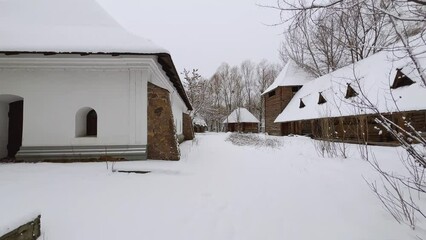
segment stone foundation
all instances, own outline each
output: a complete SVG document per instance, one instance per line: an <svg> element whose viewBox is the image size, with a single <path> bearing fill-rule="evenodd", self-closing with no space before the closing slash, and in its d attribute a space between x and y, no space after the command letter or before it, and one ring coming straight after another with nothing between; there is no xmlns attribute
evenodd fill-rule
<svg viewBox="0 0 426 240"><path fill-rule="evenodd" d="M194 139L194 134L192 120L189 114L187 114L183 113L183 130L184 140L190 140Z"/></svg>
<svg viewBox="0 0 426 240"><path fill-rule="evenodd" d="M180 154L177 141L172 110L169 93L168 91L148 82L148 140L147 155L148 159L171 160L180 160Z"/></svg>
<svg viewBox="0 0 426 240"><path fill-rule="evenodd" d="M2 236L0 236L0 240L35 240L39 238L41 234L41 217L40 215L32 221L25 224L17 228Z"/></svg>

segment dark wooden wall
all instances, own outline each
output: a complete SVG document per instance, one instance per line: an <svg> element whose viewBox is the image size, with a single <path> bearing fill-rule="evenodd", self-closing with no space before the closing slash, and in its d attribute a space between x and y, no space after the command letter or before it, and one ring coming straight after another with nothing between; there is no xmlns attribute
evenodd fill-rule
<svg viewBox="0 0 426 240"><path fill-rule="evenodd" d="M282 135L281 123L274 123L275 120L288 104L291 100L293 98L294 94L291 87L279 87L275 89L275 95L269 97L270 93L263 95L264 99L265 109L265 130L268 134L273 135Z"/></svg>
<svg viewBox="0 0 426 240"><path fill-rule="evenodd" d="M391 135L377 123L375 121L376 115L356 115L358 116L353 116L308 120L289 122L281 124L282 135L296 134L299 135L307 135L315 138L326 139L337 139L349 142L366 143L382 143L395 141ZM410 131L405 122L409 122L417 131L426 132L426 110L422 110L420 111L411 111L388 114L384 114L384 116L392 121L402 128Z"/></svg>
<svg viewBox="0 0 426 240"><path fill-rule="evenodd" d="M207 126L205 126L194 124L194 132L199 133L203 133L207 131Z"/></svg>
<svg viewBox="0 0 426 240"><path fill-rule="evenodd" d="M257 133L260 131L258 130L259 126L258 123L229 123L228 126L228 131L231 132L236 132L253 133Z"/></svg>

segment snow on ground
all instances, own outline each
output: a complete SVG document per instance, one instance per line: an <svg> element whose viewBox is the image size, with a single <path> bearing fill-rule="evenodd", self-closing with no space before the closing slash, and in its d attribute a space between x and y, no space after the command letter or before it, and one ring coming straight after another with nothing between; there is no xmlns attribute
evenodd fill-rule
<svg viewBox="0 0 426 240"><path fill-rule="evenodd" d="M218 239L304 239L308 240L317 239L335 240L350 239L417 239L416 235L426 239L425 224L421 223L416 231L411 231L408 226L398 224L385 212L364 181L363 177L373 180L376 175L369 165L357 157L356 148L351 149L351 159L326 159L318 157L311 140L303 137L276 137L283 143L278 148L233 145L231 141L225 141L229 134L206 133L197 135L196 140L182 144L182 160L178 162L150 161L117 163L114 168L122 170L152 170L150 174L137 174L113 173L106 169L106 163L84 163L62 164L43 163L33 164L0 164L0 236L21 218L26 222L29 214L42 214L42 239L82 240L87 239L179 239L183 240ZM399 168L396 148L374 147L377 157L389 168Z"/></svg>

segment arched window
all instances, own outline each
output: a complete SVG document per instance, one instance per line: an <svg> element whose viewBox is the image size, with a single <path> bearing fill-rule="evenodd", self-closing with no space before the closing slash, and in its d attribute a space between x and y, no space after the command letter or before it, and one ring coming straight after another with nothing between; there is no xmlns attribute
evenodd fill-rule
<svg viewBox="0 0 426 240"><path fill-rule="evenodd" d="M78 137L96 137L97 135L97 119L98 121L97 113L95 110L89 107L84 107L77 111L75 121L75 136Z"/></svg>
<svg viewBox="0 0 426 240"><path fill-rule="evenodd" d="M86 136L97 136L97 114L95 110L90 110L86 117Z"/></svg>

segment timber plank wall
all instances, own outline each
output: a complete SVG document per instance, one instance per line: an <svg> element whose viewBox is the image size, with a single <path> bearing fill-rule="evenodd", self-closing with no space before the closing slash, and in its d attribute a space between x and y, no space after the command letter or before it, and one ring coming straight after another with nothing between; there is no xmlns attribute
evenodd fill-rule
<svg viewBox="0 0 426 240"><path fill-rule="evenodd" d="M362 143L374 143L374 144L391 142L396 141L385 129L375 122L376 115L373 114L369 115L362 115L342 117L315 119L311 120L293 121L295 122L282 123L283 135L295 134L300 135L308 135L315 138L322 139L338 139L342 141ZM400 127L411 132L408 128L405 123L409 122L414 129L423 133L426 132L426 110L422 110L418 111L409 111L390 114L390 113L382 114L387 118L391 120ZM396 126L392 129L396 130Z"/></svg>
<svg viewBox="0 0 426 240"><path fill-rule="evenodd" d="M282 135L281 123L274 123L275 120L288 104L291 100L293 98L294 94L291 87L279 87L274 90L268 93L264 94L265 114L265 130L268 134L273 135Z"/></svg>
<svg viewBox="0 0 426 240"><path fill-rule="evenodd" d="M231 132L235 132L252 133L258 133L259 131L259 127L258 123L229 123L228 126L228 131Z"/></svg>

